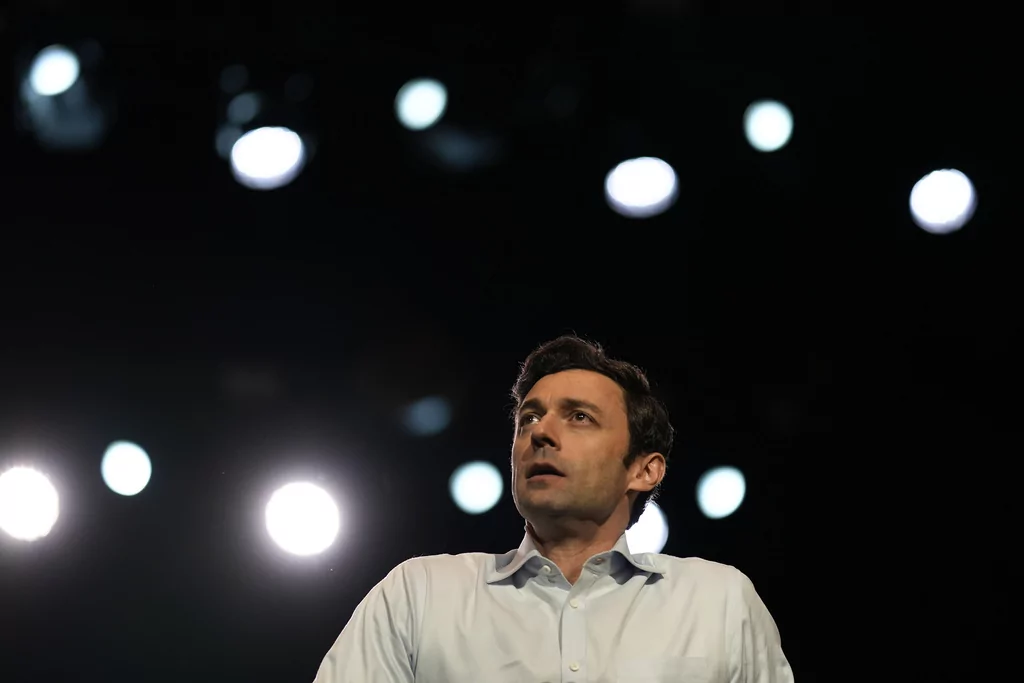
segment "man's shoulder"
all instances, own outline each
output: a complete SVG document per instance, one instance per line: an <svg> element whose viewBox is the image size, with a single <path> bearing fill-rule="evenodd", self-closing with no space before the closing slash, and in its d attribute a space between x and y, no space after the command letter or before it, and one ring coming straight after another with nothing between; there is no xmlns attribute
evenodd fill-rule
<svg viewBox="0 0 1024 683"><path fill-rule="evenodd" d="M417 556L405 560L394 569L392 573L401 575L408 578L462 578L472 575L476 575L493 565L495 554L478 552L469 552L457 554L441 554Z"/></svg>
<svg viewBox="0 0 1024 683"><path fill-rule="evenodd" d="M716 587L726 590L734 589L742 585L747 579L746 575L734 566L698 557L679 557L662 554L649 555L658 567L662 569L667 579L685 582L699 583L702 589Z"/></svg>

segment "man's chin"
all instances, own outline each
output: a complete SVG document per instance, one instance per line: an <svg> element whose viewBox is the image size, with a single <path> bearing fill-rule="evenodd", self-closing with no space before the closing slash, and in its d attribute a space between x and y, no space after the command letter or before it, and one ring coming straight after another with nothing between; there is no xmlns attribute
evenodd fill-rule
<svg viewBox="0 0 1024 683"><path fill-rule="evenodd" d="M519 491L519 497L525 500L550 501L563 498L564 494L562 487L535 483L524 483Z"/></svg>
<svg viewBox="0 0 1024 683"><path fill-rule="evenodd" d="M533 492L519 496L519 507L524 517L555 518L563 516L570 512L571 507L561 500L561 496L550 495L546 491L535 494Z"/></svg>

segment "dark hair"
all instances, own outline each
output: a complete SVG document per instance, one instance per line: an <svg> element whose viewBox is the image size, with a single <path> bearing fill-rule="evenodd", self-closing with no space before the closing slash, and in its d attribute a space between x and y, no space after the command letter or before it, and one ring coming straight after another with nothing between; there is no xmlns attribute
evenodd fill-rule
<svg viewBox="0 0 1024 683"><path fill-rule="evenodd" d="M530 390L542 377L571 369L582 369L604 374L622 387L629 428L629 448L623 463L627 466L641 455L660 451L668 461L674 438L674 429L670 423L667 408L653 393L645 373L635 365L608 357L600 345L573 335L564 335L541 345L532 352L522 364L518 377L510 393L514 401L513 419ZM648 501L656 498L662 488L660 484L651 491L638 494L631 511L628 529L638 520Z"/></svg>

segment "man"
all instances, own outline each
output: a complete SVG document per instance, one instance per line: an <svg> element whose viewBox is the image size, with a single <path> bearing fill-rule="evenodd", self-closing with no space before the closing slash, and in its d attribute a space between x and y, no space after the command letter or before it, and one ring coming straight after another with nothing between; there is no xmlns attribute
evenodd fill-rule
<svg viewBox="0 0 1024 683"><path fill-rule="evenodd" d="M513 390L515 430L511 461L513 498L527 528L520 548L502 555L471 553L413 558L398 566L363 599L321 665L315 683L484 683L660 681L743 683L790 683L794 680L775 623L747 577L733 567L698 559L629 551L624 534L663 480L674 434L665 407L653 396L644 372L630 364L608 358L599 346L568 335L542 345L526 359Z"/></svg>

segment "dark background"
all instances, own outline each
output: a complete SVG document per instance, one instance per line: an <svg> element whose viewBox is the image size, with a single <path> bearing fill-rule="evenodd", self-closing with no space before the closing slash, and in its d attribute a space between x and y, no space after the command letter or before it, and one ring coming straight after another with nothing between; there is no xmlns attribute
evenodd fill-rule
<svg viewBox="0 0 1024 683"><path fill-rule="evenodd" d="M50 537L32 545L0 541L0 681L309 681L360 597L393 566L412 555L514 548L523 525L508 495L484 516L465 516L448 499L447 478L458 463L480 457L505 469L512 432L505 413L518 362L540 341L572 330L645 367L670 407L679 436L662 499L672 529L665 552L732 563L750 576L775 617L798 681L887 680L897 669L933 680L969 680L984 667L1002 668L998 615L1008 616L1002 519L1010 512L1020 370L1016 214L1006 198L1016 171L1012 93L987 77L1011 60L1009 42L990 35L906 29L849 19L714 18L710 6L612 8L600 21L573 18L453 24L341 17L299 2L245 18L232 6L180 7L161 18L63 7L11 10L2 21L10 107L0 134L5 184L0 271L0 463L32 451L61 491L62 516ZM224 101L217 84L221 68L241 61L272 90L293 72L309 74L316 87L300 114L317 139L316 157L292 186L265 194L240 187L212 146ZM82 155L45 152L15 126L20 65L43 45L92 38L103 47L102 85L117 104L117 120L103 146ZM464 174L435 166L393 116L394 93L417 75L440 78L450 89L445 123L495 135L505 153L495 165ZM297 476L315 477L343 502L343 534L331 551L312 559L291 559L271 545L262 526L262 505L275 486ZM603 202L603 177L618 160L644 154L660 156L680 173L681 198L667 214L642 222L618 217ZM978 213L959 233L935 237L913 226L906 202L916 179L946 166L968 173L980 194ZM134 499L112 495L98 476L99 456L114 439L137 440L154 458L153 481ZM700 516L692 491L700 473L719 463L738 465L748 477L748 498L734 516L714 523ZM782 99L796 117L791 144L775 154L757 154L744 141L740 119L747 103L762 96ZM427 440L402 433L397 417L408 401L443 394L455 405L451 429ZM560 118L544 105L552 89L576 95L577 107ZM259 379L259 391L237 389L239 374Z"/></svg>

